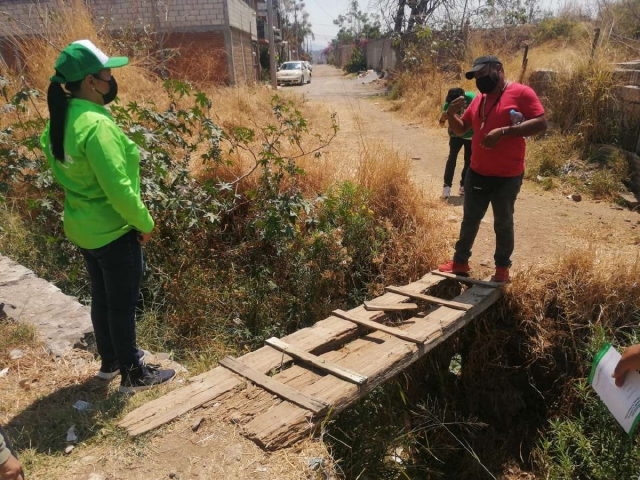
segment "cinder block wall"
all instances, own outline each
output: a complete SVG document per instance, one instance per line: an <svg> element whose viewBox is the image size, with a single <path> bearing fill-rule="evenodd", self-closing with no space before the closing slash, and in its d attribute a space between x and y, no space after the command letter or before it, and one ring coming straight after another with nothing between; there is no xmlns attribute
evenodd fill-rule
<svg viewBox="0 0 640 480"><path fill-rule="evenodd" d="M257 41L257 29L255 11L243 0L85 0L96 19L102 22L109 28L119 28L136 23L150 25L164 34L165 42L164 46L181 49L181 56L169 69L180 76L190 75L194 80L209 80L232 83L238 78L242 83L255 81L254 65L251 41ZM1 10L8 15L0 15L0 37L8 35L41 33L43 23L51 10L56 8L58 0L7 0L2 2ZM8 46L0 50L7 63L15 63L15 51Z"/></svg>
<svg viewBox="0 0 640 480"><path fill-rule="evenodd" d="M256 22L257 18L255 9L251 8L244 0L227 0L229 15L229 25L241 31L250 33L252 39L257 41L257 24Z"/></svg>
<svg viewBox="0 0 640 480"><path fill-rule="evenodd" d="M157 0L155 9L158 15L159 26L165 32L188 29L205 26L219 26L226 25L224 9L224 0ZM10 0L1 2L1 10L7 14L0 17L0 34L15 33L34 33L42 31L42 22L50 10L55 11L57 0ZM98 20L103 18L106 24L121 26L131 23L137 19L146 24L155 25L155 21L153 17L154 9L151 0L86 0L86 4ZM229 0L244 4L247 10L251 10L245 3L239 0ZM245 21L246 30L249 31L249 24ZM242 19L242 15L236 14L236 18ZM242 7L235 10L242 11Z"/></svg>

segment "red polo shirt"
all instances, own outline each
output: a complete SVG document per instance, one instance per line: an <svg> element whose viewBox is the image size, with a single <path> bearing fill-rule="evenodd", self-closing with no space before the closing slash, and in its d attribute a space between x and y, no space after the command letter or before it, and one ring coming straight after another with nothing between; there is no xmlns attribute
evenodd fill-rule
<svg viewBox="0 0 640 480"><path fill-rule="evenodd" d="M522 113L526 119L532 119L544 115L544 108L534 91L528 86L512 82L507 87L502 94L484 95L477 95L462 116L463 121L470 122L473 129L471 167L476 173L487 176L508 177L520 176L524 172L525 142L524 137L502 137L494 147L490 149L483 148L480 143L488 133L496 128L507 127L511 125L510 113L512 109ZM481 130L482 119L480 115L481 101L486 96L485 112L486 122Z"/></svg>

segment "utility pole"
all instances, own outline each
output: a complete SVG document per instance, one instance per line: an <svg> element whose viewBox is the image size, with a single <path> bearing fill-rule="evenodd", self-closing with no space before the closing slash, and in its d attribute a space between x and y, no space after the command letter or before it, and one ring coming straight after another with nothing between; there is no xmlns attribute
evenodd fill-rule
<svg viewBox="0 0 640 480"><path fill-rule="evenodd" d="M294 20L295 42L295 48L296 56L295 60L299 60L299 44L300 44L298 36L298 23L297 19L298 5L296 1L294 0Z"/></svg>
<svg viewBox="0 0 640 480"><path fill-rule="evenodd" d="M270 69L270 73L271 83L274 90L277 90L277 82L275 50L274 28L273 21L274 18L273 13L273 0L267 0L267 23L268 35L269 47Z"/></svg>

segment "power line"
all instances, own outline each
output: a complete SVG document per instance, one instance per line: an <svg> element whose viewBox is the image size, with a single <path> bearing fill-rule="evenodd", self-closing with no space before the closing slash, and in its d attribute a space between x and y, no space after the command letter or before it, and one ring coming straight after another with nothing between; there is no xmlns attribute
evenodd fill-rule
<svg viewBox="0 0 640 480"><path fill-rule="evenodd" d="M314 1L322 11L323 12L330 18L333 20L335 18L325 10L320 4L318 0L314 0Z"/></svg>

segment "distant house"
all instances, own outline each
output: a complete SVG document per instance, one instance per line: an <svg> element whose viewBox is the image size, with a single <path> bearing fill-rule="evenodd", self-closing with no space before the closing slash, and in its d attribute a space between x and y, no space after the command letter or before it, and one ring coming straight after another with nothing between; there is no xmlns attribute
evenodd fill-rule
<svg viewBox="0 0 640 480"><path fill-rule="evenodd" d="M173 75L199 80L206 80L230 84L254 83L259 77L258 51L257 8L256 0L83 0L98 24L114 32L126 28L134 28L140 32L154 31L154 41L160 51L174 51L180 53L169 61L168 67ZM2 1L0 17L0 54L5 63L20 66L20 49L8 38L17 33L28 36L43 32L43 24L59 6L59 0L8 0Z"/></svg>

